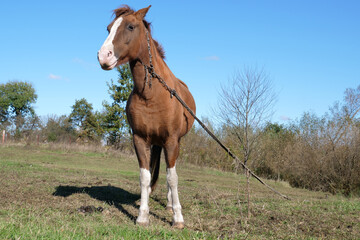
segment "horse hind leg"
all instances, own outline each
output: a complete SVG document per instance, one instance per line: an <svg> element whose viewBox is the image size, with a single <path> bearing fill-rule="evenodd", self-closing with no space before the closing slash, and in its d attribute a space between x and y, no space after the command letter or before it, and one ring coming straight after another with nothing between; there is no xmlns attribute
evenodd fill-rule
<svg viewBox="0 0 360 240"><path fill-rule="evenodd" d="M167 171L167 180L170 187L170 191L172 203L173 219L173 226L174 228L183 229L184 227L184 221L183 216L181 210L181 205L179 200L178 191L177 186L178 188L178 175L177 175L175 166L172 168L168 168Z"/></svg>
<svg viewBox="0 0 360 240"><path fill-rule="evenodd" d="M157 182L159 174L160 165L160 161L161 155L162 147L155 145L153 145L151 149L150 165L151 179L150 188L151 186L151 191L152 193L155 189Z"/></svg>
<svg viewBox="0 0 360 240"><path fill-rule="evenodd" d="M179 229L184 229L184 221L183 216L181 210L181 205L179 200L178 189L178 176L176 172L176 168L175 166L176 160L179 154L179 141L175 140L166 144L165 149L165 154L167 166L167 180L169 191L168 195L168 199L171 204L173 212L173 227ZM167 206L170 206L169 202Z"/></svg>
<svg viewBox="0 0 360 240"><path fill-rule="evenodd" d="M151 181L151 193L155 190L156 184L158 179L160 166L160 159L161 155L162 147L155 145L153 145L151 149L151 159L150 163ZM167 200L168 200L166 208L167 211L173 213L172 206L172 199L170 186L168 182L167 183L167 187L168 191L167 196Z"/></svg>

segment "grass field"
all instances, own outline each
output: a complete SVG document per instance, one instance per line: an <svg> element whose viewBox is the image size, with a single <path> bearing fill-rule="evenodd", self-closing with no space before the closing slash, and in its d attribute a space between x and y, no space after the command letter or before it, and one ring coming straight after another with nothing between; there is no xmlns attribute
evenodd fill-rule
<svg viewBox="0 0 360 240"><path fill-rule="evenodd" d="M290 201L282 199L265 188L253 179L251 181L251 207L252 217L247 219L247 206L245 194L245 179L234 174L207 168L202 168L181 162L177 166L179 178L179 192L186 226L184 230L172 230L171 225L171 215L165 210L166 200L165 166L162 164L159 183L150 200L151 226L143 228L135 225L140 200L139 171L136 158L111 152L78 151L46 146L35 146L9 145L0 147L0 239L218 239L360 239L360 200L356 198L345 198L341 196L334 196L324 193L291 188L284 182L266 181L273 187L292 198ZM105 211L88 214L81 214L76 210L85 205L101 206Z"/></svg>

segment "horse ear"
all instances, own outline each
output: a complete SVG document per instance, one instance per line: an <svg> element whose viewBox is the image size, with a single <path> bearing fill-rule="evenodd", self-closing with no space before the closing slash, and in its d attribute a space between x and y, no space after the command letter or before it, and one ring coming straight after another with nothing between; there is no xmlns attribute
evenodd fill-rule
<svg viewBox="0 0 360 240"><path fill-rule="evenodd" d="M145 8L138 10L135 14L136 17L140 20L142 20L144 18L148 11L151 6L150 4L147 8Z"/></svg>

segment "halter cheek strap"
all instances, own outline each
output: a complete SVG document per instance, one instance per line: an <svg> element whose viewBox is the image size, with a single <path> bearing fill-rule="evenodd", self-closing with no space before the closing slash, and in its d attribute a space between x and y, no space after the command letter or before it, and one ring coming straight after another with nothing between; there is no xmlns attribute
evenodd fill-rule
<svg viewBox="0 0 360 240"><path fill-rule="evenodd" d="M149 88L153 87L152 86L152 78L154 77L158 77L158 76L154 71L154 67L152 63L152 57L150 43L149 33L147 29L145 29L146 36L147 40L147 44L149 56L149 65L144 64L140 58L139 61L144 67L145 71L145 87L148 83L149 84ZM150 77L147 76L150 75Z"/></svg>

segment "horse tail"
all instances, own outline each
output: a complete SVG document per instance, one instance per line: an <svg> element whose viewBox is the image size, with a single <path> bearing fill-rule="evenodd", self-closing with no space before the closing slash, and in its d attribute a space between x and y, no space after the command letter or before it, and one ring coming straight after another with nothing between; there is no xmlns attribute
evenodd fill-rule
<svg viewBox="0 0 360 240"><path fill-rule="evenodd" d="M162 147L155 145L153 145L151 149L150 163L151 181L150 185L151 187L151 192L153 192L156 186L157 180L158 180L160 165L160 159L161 155Z"/></svg>

